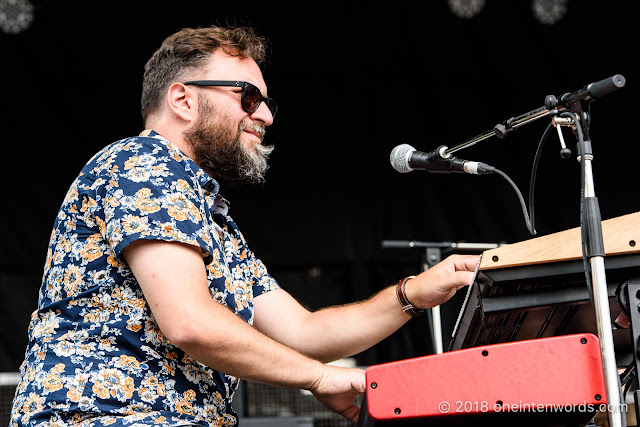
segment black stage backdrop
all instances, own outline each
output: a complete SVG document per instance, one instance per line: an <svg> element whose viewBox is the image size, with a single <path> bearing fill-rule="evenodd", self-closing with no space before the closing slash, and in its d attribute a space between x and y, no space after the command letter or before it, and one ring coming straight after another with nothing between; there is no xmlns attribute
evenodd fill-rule
<svg viewBox="0 0 640 427"><path fill-rule="evenodd" d="M532 13L532 1L487 0L480 14L467 20L453 15L446 1L342 2L318 1L309 3L180 1L169 4L149 1L79 4L36 0L33 26L20 34L0 34L2 100L0 126L3 150L0 269L0 371L15 371L23 358L29 314L36 308L37 293L52 222L68 187L88 158L106 144L142 131L138 102L144 63L167 35L183 27L228 24L251 24L272 41L272 56L264 71L270 95L279 101L278 121L268 131L267 140L276 146L265 185L222 190L232 203L232 213L252 247L285 289L312 309L362 299L422 268L422 249L382 249L383 240L495 242L516 242L529 238L515 191L500 176L437 175L419 171L400 175L389 166L389 152L403 142L427 152L442 144L453 146L505 120L542 106L547 94L559 95L618 73L627 77L627 87L593 103L591 135L595 154L594 175L604 219L640 210L637 174L638 142L635 133L638 74L632 63L637 60L637 23L629 1L569 0L565 17L553 26L539 23ZM579 163L560 159L557 138L553 134L543 150L536 190L536 226L540 235L579 226ZM527 198L532 163L539 140L549 121L546 117L513 132L504 140L493 138L456 154L462 158L486 162L509 174ZM432 352L426 318L412 320L396 334L356 358L363 366ZM457 313L456 306L443 308L446 325ZM575 153L575 138L565 130L565 138Z"/></svg>

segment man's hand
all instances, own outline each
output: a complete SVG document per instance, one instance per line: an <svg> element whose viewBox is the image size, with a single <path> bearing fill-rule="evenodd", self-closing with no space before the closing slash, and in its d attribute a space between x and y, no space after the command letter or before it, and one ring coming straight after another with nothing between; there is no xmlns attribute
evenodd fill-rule
<svg viewBox="0 0 640 427"><path fill-rule="evenodd" d="M472 283L475 278L477 268L480 260L480 256L472 255L452 255L433 267L427 270L416 277L406 282L405 288L407 297L414 307L422 309L434 307L448 301L455 293L459 289Z"/></svg>
<svg viewBox="0 0 640 427"><path fill-rule="evenodd" d="M309 389L318 401L331 410L341 415L352 422L357 422L359 416L360 408L354 405L354 399L359 395L363 394L366 386L365 375L365 371L353 368L342 368L325 365L326 369L318 380Z"/></svg>

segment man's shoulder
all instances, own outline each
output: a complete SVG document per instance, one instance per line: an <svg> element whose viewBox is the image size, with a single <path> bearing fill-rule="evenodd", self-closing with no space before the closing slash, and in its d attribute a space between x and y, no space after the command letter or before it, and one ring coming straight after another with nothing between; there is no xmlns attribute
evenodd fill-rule
<svg viewBox="0 0 640 427"><path fill-rule="evenodd" d="M138 167L142 165L150 166L159 162L166 164L175 163L187 163L188 159L178 148L162 137L141 134L140 135L128 137L114 142L104 147L93 156L86 164L84 170L85 173L99 173L106 170L110 170L115 166L121 169L125 165L138 165Z"/></svg>
<svg viewBox="0 0 640 427"><path fill-rule="evenodd" d="M154 155L170 154L178 160L182 160L184 156L177 147L164 138L156 134L148 135L143 133L139 135L125 138L114 142L103 148L100 153L130 153L134 155L148 153Z"/></svg>

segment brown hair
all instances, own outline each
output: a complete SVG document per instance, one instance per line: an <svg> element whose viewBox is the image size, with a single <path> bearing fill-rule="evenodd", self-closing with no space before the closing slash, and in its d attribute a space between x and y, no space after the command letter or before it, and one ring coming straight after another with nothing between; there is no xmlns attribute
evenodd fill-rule
<svg viewBox="0 0 640 427"><path fill-rule="evenodd" d="M159 49L155 51L145 66L142 89L141 108L142 115L145 122L149 116L158 110L165 93L169 86L189 71L202 67L216 49L221 48L229 55L252 58L260 65L266 57L267 41L262 37L258 36L251 27L221 27L213 26L205 28L185 28L170 36L165 39Z"/></svg>

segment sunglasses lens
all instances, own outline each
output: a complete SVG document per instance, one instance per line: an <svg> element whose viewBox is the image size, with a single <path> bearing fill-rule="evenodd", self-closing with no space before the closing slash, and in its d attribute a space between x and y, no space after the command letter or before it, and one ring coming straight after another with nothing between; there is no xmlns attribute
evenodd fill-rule
<svg viewBox="0 0 640 427"><path fill-rule="evenodd" d="M262 97L260 92L258 88L252 85L247 85L245 89L244 96L242 100L243 108L248 112L254 112L258 107Z"/></svg>
<svg viewBox="0 0 640 427"><path fill-rule="evenodd" d="M276 103L273 99L269 98L264 98L259 90L255 85L247 84L244 89L242 100L242 105L244 110L250 113L255 112L258 108L261 101L264 101L271 113L274 119L278 108Z"/></svg>

